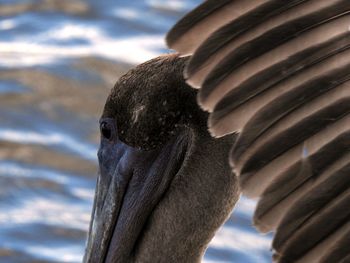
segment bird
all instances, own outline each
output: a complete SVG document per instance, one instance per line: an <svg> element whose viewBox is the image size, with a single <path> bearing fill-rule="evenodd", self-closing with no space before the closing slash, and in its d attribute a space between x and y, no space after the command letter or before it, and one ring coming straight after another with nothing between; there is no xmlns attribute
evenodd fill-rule
<svg viewBox="0 0 350 263"><path fill-rule="evenodd" d="M163 56L137 66L118 81L107 100L100 122L101 138L99 153L99 175L84 262L199 262L210 240L220 225L224 223L241 194L258 201L253 220L254 226L262 233L273 232L274 236L272 243L273 261L280 263L298 262L317 263L350 262L350 49L350 7L347 0L292 0L288 1L270 0L207 0L184 16L169 32L166 38L167 45L178 53Z"/></svg>
<svg viewBox="0 0 350 263"><path fill-rule="evenodd" d="M208 114L200 109L196 102L197 91L186 84L182 75L187 59L174 54L159 57L138 66L119 79L107 99L101 119L101 141L98 156L100 168L95 197L92 223L84 262L200 262L207 246L217 230L229 216L240 194L237 178L232 172L228 162L222 162L228 155L235 135L228 135L216 140L209 133L206 125Z"/></svg>

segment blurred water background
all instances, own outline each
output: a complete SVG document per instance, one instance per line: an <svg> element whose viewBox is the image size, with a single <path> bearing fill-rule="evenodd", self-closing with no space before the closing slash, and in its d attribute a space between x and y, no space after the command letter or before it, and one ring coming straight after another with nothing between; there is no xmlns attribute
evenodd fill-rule
<svg viewBox="0 0 350 263"><path fill-rule="evenodd" d="M0 262L8 263L33 262L81 262L90 216L97 170L96 154L99 138L98 119L109 91L117 79L133 65L144 61L167 51L163 40L165 32L186 12L201 1L195 0L150 0L142 1L100 0L0 0ZM217 234L206 253L204 262L218 262L259 263L270 262L270 236L260 236L251 226L250 220L255 202L242 199L231 218Z"/></svg>

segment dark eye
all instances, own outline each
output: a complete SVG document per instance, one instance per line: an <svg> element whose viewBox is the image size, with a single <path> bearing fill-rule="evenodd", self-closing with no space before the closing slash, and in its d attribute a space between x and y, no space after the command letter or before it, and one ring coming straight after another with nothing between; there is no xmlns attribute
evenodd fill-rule
<svg viewBox="0 0 350 263"><path fill-rule="evenodd" d="M110 126L107 122L102 122L100 126L100 130L103 137L109 140L112 138L112 130Z"/></svg>

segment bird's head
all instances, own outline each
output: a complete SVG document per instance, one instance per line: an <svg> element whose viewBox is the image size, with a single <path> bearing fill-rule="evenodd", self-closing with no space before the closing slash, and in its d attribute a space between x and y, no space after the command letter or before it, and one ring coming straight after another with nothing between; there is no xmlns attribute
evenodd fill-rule
<svg viewBox="0 0 350 263"><path fill-rule="evenodd" d="M120 78L112 90L106 102L100 122L101 140L98 153L99 173L86 253L84 258L84 262L132 262L141 257L147 262L146 257L152 254L156 247L173 240L181 235L171 237L180 225L179 220L184 220L182 225L188 229L185 234L193 234L196 220L203 221L199 216L208 216L219 206L231 209L235 202L237 187L228 165L218 160L227 157L230 144L223 142L232 141L232 137L215 140L208 134L206 126L207 114L198 107L196 101L196 91L188 86L183 79L182 74L187 59L172 55L159 57L136 67ZM199 233L195 241L189 242L189 246L197 247L200 256L214 233L230 212L224 211L219 213L213 220L209 219L202 223L212 230ZM205 181L210 178L202 173L218 173L221 179L219 183L215 182L217 175L212 176L212 183L221 188L218 200L212 203L209 188L216 187ZM196 216L191 215L185 216L195 207L200 210ZM180 253L182 245L178 244L174 253ZM200 195L203 200L190 200ZM219 155L210 158L210 154ZM198 227L203 227L199 221ZM183 240L184 245L188 242Z"/></svg>

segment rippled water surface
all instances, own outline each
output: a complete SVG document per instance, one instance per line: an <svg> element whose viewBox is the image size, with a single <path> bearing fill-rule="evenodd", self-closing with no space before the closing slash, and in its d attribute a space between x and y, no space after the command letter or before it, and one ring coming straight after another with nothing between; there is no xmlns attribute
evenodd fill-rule
<svg viewBox="0 0 350 263"><path fill-rule="evenodd" d="M98 119L108 92L120 75L132 66L166 51L163 40L164 34L178 18L200 1L170 0L123 1L37 0L0 0L0 262L80 262L82 258L91 209L97 170L96 153L98 145ZM236 262L240 263L259 262L270 262L270 237L258 235L251 226L250 219L255 203L243 199L229 220L217 234L206 253L205 262Z"/></svg>

